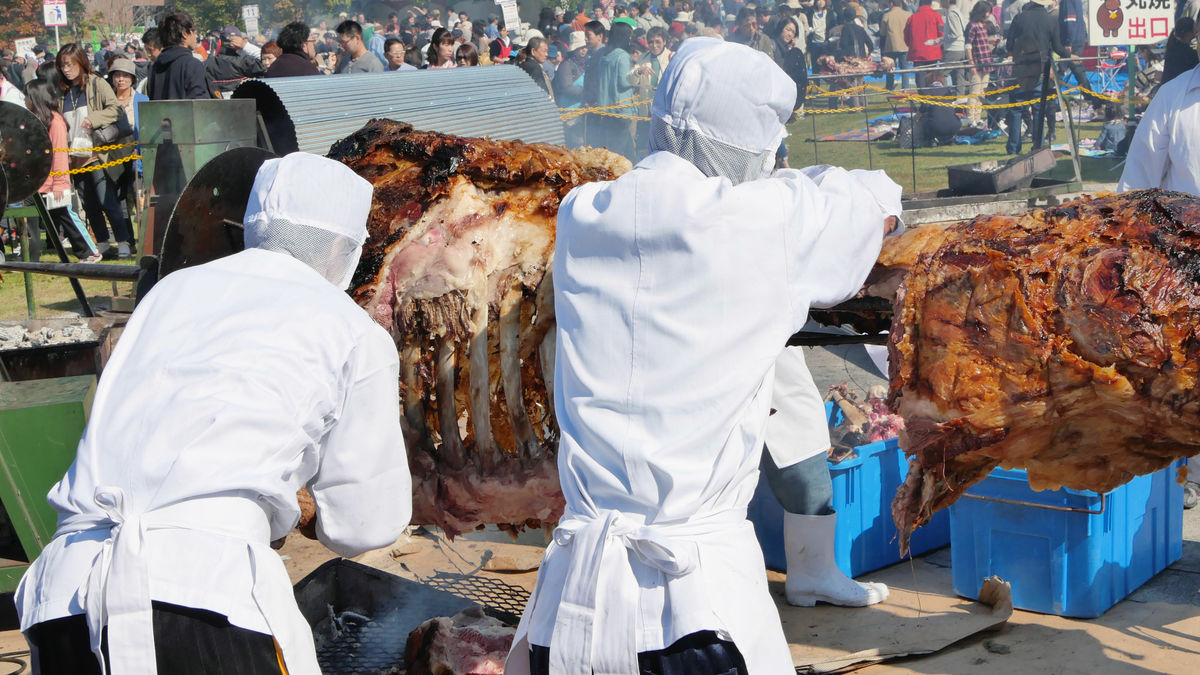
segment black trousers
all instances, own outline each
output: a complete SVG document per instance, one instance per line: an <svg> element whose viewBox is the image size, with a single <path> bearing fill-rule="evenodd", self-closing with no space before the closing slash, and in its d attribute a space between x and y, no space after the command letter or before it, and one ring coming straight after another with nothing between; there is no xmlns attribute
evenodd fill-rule
<svg viewBox="0 0 1200 675"><path fill-rule="evenodd" d="M71 246L71 252L79 259L85 258L94 253L85 238L79 231L66 206L48 210L49 215L58 234L67 238Z"/></svg>
<svg viewBox="0 0 1200 675"><path fill-rule="evenodd" d="M744 659L733 642L722 640L712 631L702 631L687 635L663 650L638 653L639 675L748 675ZM531 675L550 675L549 663L550 651L548 647L531 645Z"/></svg>
<svg viewBox="0 0 1200 675"><path fill-rule="evenodd" d="M104 170L94 170L73 176L73 183L81 198L88 223L98 243L109 240L109 226L111 225L116 241L132 244L134 240L131 222L119 200L117 186Z"/></svg>
<svg viewBox="0 0 1200 675"><path fill-rule="evenodd" d="M167 675L284 675L272 636L232 626L224 616L213 612L153 601L153 625L158 673ZM100 675L100 667L90 648L89 634L85 615L76 615L35 624L24 634L30 645L33 675ZM107 628L102 638L102 649L107 663Z"/></svg>

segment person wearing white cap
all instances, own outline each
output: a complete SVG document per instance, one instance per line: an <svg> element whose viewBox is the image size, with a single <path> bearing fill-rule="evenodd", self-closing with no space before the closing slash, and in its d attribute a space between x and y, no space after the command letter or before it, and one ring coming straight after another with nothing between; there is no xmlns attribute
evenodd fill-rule
<svg viewBox="0 0 1200 675"><path fill-rule="evenodd" d="M340 163L314 155L295 153L262 164L245 211L245 251L168 275L138 304L99 382L87 428L72 466L47 497L59 515L57 533L22 579L15 600L36 673L262 673L319 674L312 634L294 599L287 571L269 544L286 536L298 523L297 490L306 485L316 504L315 534L325 546L347 557L394 542L411 516L411 481L399 421L397 353L392 338L345 294L365 240L373 186Z"/></svg>
<svg viewBox="0 0 1200 675"><path fill-rule="evenodd" d="M771 172L796 97L795 84L767 55L744 46L709 38L692 38L683 44L663 74L651 108L650 155L615 181L589 183L571 190L559 208L554 262L557 333L555 407L561 430L558 467L566 504L517 632L504 672L585 675L593 673L792 673L793 663L767 583L764 560L745 511L756 486L772 392L773 365L791 335L805 323L809 307L834 305L856 293L878 256L885 230L898 225L901 189L883 173L823 167ZM794 460L785 446L776 460L786 467Z"/></svg>

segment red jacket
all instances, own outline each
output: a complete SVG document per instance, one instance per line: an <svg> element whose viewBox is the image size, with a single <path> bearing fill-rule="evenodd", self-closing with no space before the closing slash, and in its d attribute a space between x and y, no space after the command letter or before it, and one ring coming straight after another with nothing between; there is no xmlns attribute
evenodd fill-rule
<svg viewBox="0 0 1200 675"><path fill-rule="evenodd" d="M924 62L937 61L942 58L941 38L944 34L944 21L942 16L929 5L922 5L908 20L905 27L904 35L908 48L908 59L913 62ZM925 44L930 41L934 44Z"/></svg>

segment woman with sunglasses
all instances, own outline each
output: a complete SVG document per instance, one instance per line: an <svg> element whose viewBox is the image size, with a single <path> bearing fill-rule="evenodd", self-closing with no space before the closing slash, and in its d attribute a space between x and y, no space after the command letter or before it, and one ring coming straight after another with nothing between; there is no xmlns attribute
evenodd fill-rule
<svg viewBox="0 0 1200 675"><path fill-rule="evenodd" d="M455 62L458 67L475 66L481 65L478 51L472 43L466 42L457 47L455 54Z"/></svg>

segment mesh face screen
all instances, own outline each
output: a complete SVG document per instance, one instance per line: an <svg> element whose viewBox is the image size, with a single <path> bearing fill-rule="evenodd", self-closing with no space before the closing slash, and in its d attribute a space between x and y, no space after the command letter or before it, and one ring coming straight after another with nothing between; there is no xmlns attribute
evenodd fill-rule
<svg viewBox="0 0 1200 675"><path fill-rule="evenodd" d="M300 224L278 218L267 222L246 225L244 234L246 247L268 250L284 253L308 265L333 284L344 289L348 284L350 276L357 265L361 247L348 237L320 228Z"/></svg>
<svg viewBox="0 0 1200 675"><path fill-rule="evenodd" d="M650 124L650 151L665 150L689 161L708 177L726 177L735 184L765 177L774 165L775 151L755 154L717 141L692 130L681 131L655 117Z"/></svg>

